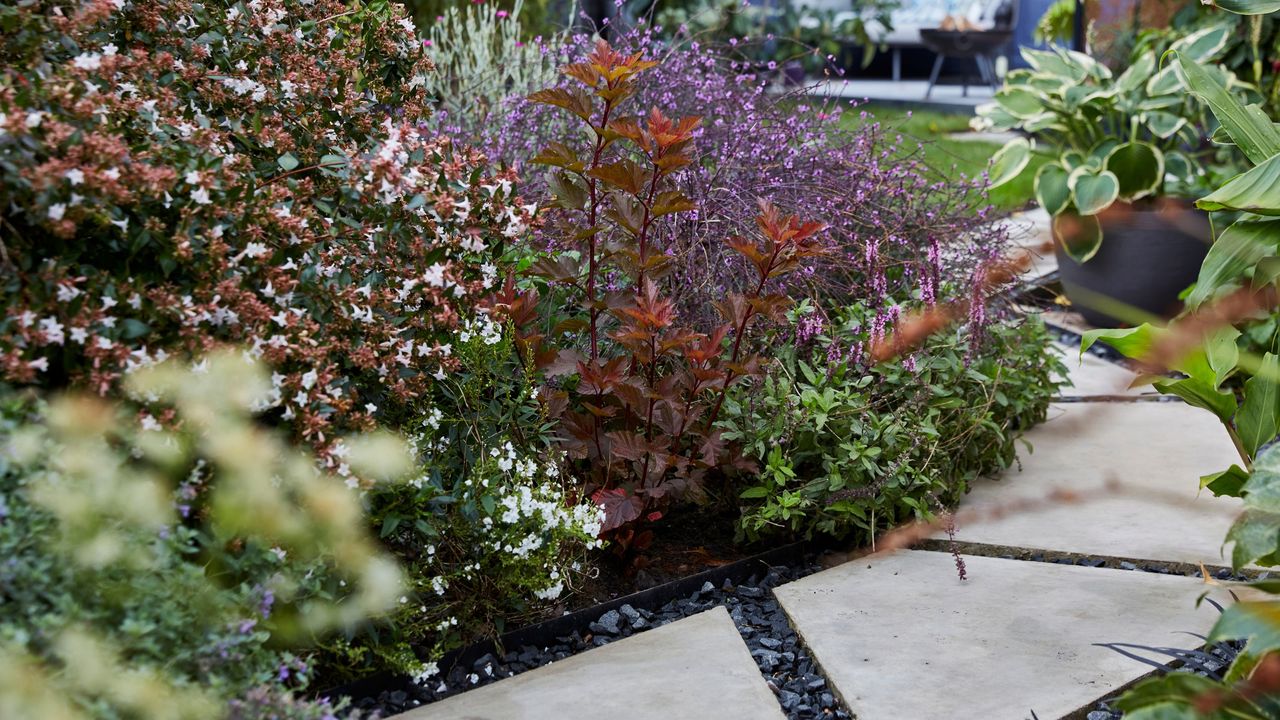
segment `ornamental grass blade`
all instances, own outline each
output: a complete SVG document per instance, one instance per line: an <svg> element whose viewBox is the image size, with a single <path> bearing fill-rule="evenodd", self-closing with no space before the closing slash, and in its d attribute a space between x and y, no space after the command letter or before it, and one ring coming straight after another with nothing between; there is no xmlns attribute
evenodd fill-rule
<svg viewBox="0 0 1280 720"><path fill-rule="evenodd" d="M1247 15L1266 15L1280 10L1280 0L1214 0L1205 3L1236 14Z"/></svg>
<svg viewBox="0 0 1280 720"><path fill-rule="evenodd" d="M1233 210L1268 216L1280 216L1280 155L1274 155L1248 171L1236 176L1209 195L1197 201L1196 206L1203 210L1210 211Z"/></svg>
<svg viewBox="0 0 1280 720"><path fill-rule="evenodd" d="M1280 220L1251 220L1236 222L1223 231L1211 246L1202 264L1196 284L1186 300L1187 307L1193 308L1213 298L1223 292L1232 290L1241 285L1247 271L1266 258L1280 253Z"/></svg>
<svg viewBox="0 0 1280 720"><path fill-rule="evenodd" d="M1177 56L1176 60L1186 79L1188 88L1205 102L1239 147L1254 164L1261 164L1280 152L1280 132L1258 105L1246 106L1227 90L1200 64L1185 56Z"/></svg>

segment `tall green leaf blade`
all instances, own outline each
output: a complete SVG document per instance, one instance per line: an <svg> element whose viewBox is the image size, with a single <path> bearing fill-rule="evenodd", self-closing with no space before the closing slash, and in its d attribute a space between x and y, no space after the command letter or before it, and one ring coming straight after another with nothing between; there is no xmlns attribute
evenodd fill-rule
<svg viewBox="0 0 1280 720"><path fill-rule="evenodd" d="M1245 15L1263 15L1273 13L1280 10L1280 0L1213 0L1213 5L1229 12Z"/></svg>
<svg viewBox="0 0 1280 720"><path fill-rule="evenodd" d="M1236 419L1237 432L1247 453L1252 456L1266 443L1275 438L1280 427L1280 358L1269 352L1264 354L1260 369L1244 383L1244 398Z"/></svg>
<svg viewBox="0 0 1280 720"><path fill-rule="evenodd" d="M1280 155L1275 155L1248 171L1236 176L1209 195L1195 202L1198 208L1208 211L1234 210L1248 212L1259 215L1276 216L1280 215Z"/></svg>
<svg viewBox="0 0 1280 720"><path fill-rule="evenodd" d="M1247 107L1218 82L1204 67L1187 57L1177 56L1177 62L1187 80L1188 88L1205 102L1239 147L1254 164L1260 164L1280 153L1280 132L1265 114L1256 105Z"/></svg>
<svg viewBox="0 0 1280 720"><path fill-rule="evenodd" d="M1085 332L1082 337L1080 354L1082 354L1100 340L1116 350L1126 357L1133 359L1144 359L1164 329L1145 323L1132 328L1098 329Z"/></svg>
<svg viewBox="0 0 1280 720"><path fill-rule="evenodd" d="M1280 252L1280 220L1251 220L1236 222L1221 233L1210 249L1202 264L1196 285L1185 301L1188 307L1194 307L1216 296L1222 291L1232 289L1242 284L1245 273L1263 259Z"/></svg>

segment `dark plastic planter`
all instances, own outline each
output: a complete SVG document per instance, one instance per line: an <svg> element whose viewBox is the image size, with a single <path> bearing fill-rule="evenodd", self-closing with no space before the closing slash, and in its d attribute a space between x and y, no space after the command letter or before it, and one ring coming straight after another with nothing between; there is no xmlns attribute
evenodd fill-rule
<svg viewBox="0 0 1280 720"><path fill-rule="evenodd" d="M1102 246L1094 257L1081 265L1066 255L1060 243L1054 242L1062 286L1067 297L1088 322L1100 328L1138 324L1134 317L1115 317L1108 312L1108 303L1098 299L1106 298L1163 318L1170 318L1182 309L1178 295L1195 281L1212 239L1207 215L1184 203L1169 201L1149 208L1116 204L1099 216L1103 232Z"/></svg>

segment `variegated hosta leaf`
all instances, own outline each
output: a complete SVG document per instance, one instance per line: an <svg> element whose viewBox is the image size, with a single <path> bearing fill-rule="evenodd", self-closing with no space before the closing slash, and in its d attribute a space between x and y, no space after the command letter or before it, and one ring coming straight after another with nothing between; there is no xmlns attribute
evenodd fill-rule
<svg viewBox="0 0 1280 720"><path fill-rule="evenodd" d="M1014 180L1026 167L1030 161L1032 146L1030 141L1021 136L1010 141L993 155L990 161L989 178L991 187L997 187Z"/></svg>
<svg viewBox="0 0 1280 720"><path fill-rule="evenodd" d="M1072 196L1072 203L1080 214L1086 216L1095 215L1110 206L1119 196L1120 183L1115 174L1106 170L1099 172L1084 166L1072 172L1068 179L1068 183Z"/></svg>
<svg viewBox="0 0 1280 720"><path fill-rule="evenodd" d="M1164 177L1164 158L1160 150L1150 144L1139 142L1131 142L1118 145L1107 155L1104 166L1106 170L1114 174L1119 182L1119 195L1129 200L1138 199L1154 193L1161 184Z"/></svg>

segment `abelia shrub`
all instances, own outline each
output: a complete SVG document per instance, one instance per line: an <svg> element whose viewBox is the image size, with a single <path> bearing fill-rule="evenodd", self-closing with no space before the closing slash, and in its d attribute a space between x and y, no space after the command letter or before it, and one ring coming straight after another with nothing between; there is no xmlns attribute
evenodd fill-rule
<svg viewBox="0 0 1280 720"><path fill-rule="evenodd" d="M27 3L0 7L0 193L4 310L0 320L0 374L11 382L49 386L72 384L107 394L131 371L173 355L194 355L233 342L273 367L273 393L262 406L322 451L336 469L348 472L333 444L337 433L405 419L436 378L455 369L448 336L497 278L503 244L526 230L534 210L515 196L512 173L485 174L480 156L415 128L428 109L423 77L432 70L411 22L389 3L285 0L219 1L95 0Z"/></svg>

